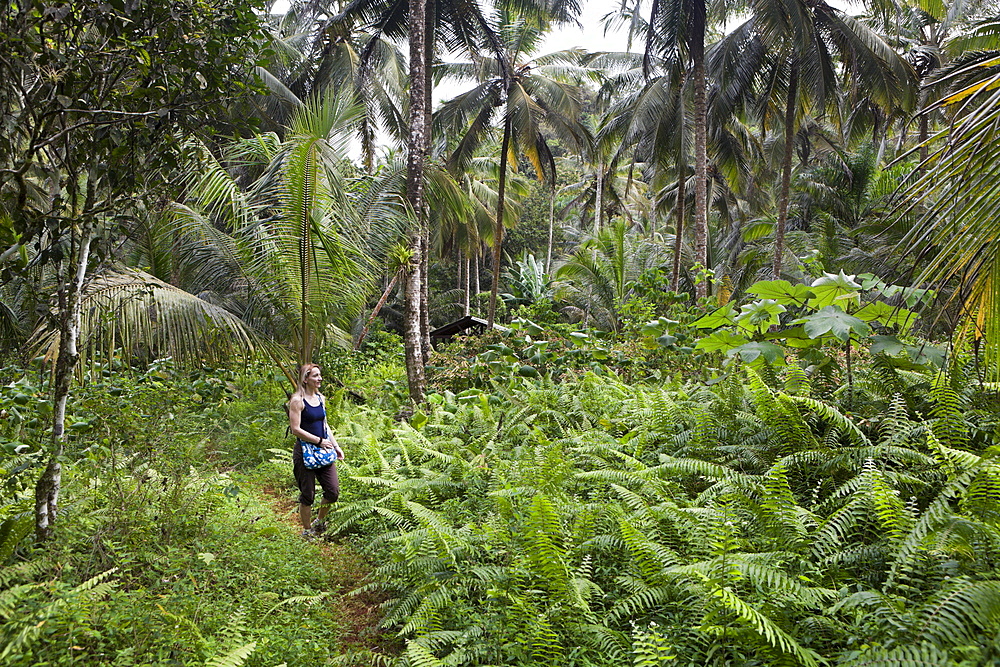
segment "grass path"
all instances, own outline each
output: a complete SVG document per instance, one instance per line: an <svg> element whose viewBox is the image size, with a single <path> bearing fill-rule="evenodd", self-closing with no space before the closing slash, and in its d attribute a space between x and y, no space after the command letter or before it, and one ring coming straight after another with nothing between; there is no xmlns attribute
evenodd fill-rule
<svg viewBox="0 0 1000 667"><path fill-rule="evenodd" d="M354 590L369 582L371 568L364 558L345 542L325 537L314 542L322 554L323 566L329 576L331 596L331 609L342 629L340 637L342 651L395 655L399 650L393 639L378 628L379 618L378 604L383 600L373 593L350 594ZM302 529L298 522L297 506L284 490L270 486L262 489L277 517L297 534Z"/></svg>

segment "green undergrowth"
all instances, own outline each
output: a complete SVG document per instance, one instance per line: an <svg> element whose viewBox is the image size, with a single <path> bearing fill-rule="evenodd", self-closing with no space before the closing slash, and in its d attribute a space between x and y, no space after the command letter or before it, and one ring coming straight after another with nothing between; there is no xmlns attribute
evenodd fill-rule
<svg viewBox="0 0 1000 667"><path fill-rule="evenodd" d="M163 469L153 460L136 457L101 466L100 472L77 468L69 480L58 540L47 550L2 571L6 591L0 595L0 613L4 614L2 650L4 664L200 665L241 648L252 648L245 665L319 664L338 651L342 631L331 611L330 601L355 574L336 570L336 561L324 556L318 545L304 542L259 493L237 484L228 474Z"/></svg>
<svg viewBox="0 0 1000 667"><path fill-rule="evenodd" d="M382 623L406 648L392 665L713 665L988 666L1000 660L1000 417L996 391L956 368L950 376L873 365L858 369L852 387L815 386L795 367L779 373L734 367L717 384L640 385L592 374L557 384L542 378L432 396L430 410L400 424L376 410L357 408L341 429L349 456L341 472L354 485L334 516L335 530L362 547L377 566L368 589L387 595Z"/></svg>
<svg viewBox="0 0 1000 667"><path fill-rule="evenodd" d="M3 478L0 532L0 664L9 665L319 665L344 650L342 644L375 640L352 614L352 599L342 598L365 575L365 564L348 547L302 540L291 503L294 496L290 464L270 450L290 451L291 439L285 435L284 387L267 366L238 372L221 368L184 373L161 361L142 373L95 372L74 393L67 446L57 536L43 549L30 546L31 483L44 463L40 445L44 429L27 418L47 391L45 376L12 372L0 396L7 420L0 427Z"/></svg>
<svg viewBox="0 0 1000 667"><path fill-rule="evenodd" d="M17 535L30 524L31 483L41 468L41 426L30 423L30 407L44 413L45 377L29 373L7 377L0 393L3 482L0 509L0 664L335 665L522 665L590 667L618 665L741 666L831 665L987 667L1000 659L1000 391L976 379L975 363L954 359L948 374L871 355L857 360L848 381L799 367L732 362L713 371L712 385L668 371L647 382L621 379L611 362L554 374L481 376L474 386L440 384L423 409L408 412L384 362L355 370L351 383L373 390L361 406L349 387L327 386L330 420L348 456L341 466L342 491L328 543L305 543L297 534L282 379L266 366L181 372L165 361L134 375L100 369L75 391L57 538L42 551Z"/></svg>

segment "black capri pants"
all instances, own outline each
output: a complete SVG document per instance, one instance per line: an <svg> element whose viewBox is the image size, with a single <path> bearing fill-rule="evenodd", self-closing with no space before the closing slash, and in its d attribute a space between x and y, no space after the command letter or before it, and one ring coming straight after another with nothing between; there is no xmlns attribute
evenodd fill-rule
<svg viewBox="0 0 1000 667"><path fill-rule="evenodd" d="M339 479L335 463L316 469L306 468L303 461L301 441L296 440L293 450L293 472L299 491L298 503L309 506L313 505L315 497L315 482L318 480L323 491L323 503L335 503L339 497Z"/></svg>

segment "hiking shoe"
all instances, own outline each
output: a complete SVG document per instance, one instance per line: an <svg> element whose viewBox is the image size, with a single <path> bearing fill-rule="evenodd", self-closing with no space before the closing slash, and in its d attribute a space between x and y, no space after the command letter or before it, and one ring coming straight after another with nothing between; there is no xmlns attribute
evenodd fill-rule
<svg viewBox="0 0 1000 667"><path fill-rule="evenodd" d="M316 532L312 528L308 529L304 529L300 534L305 540L311 540L317 536Z"/></svg>
<svg viewBox="0 0 1000 667"><path fill-rule="evenodd" d="M325 521L315 520L312 525L311 530L315 535L319 535L326 531L327 525Z"/></svg>

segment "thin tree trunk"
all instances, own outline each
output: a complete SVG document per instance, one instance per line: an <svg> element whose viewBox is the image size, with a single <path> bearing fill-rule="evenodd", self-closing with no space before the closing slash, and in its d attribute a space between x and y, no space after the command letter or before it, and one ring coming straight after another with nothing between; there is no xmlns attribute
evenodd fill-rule
<svg viewBox="0 0 1000 667"><path fill-rule="evenodd" d="M795 132L795 114L797 106L798 66L794 60L790 70L785 112L784 147L781 181L778 206L778 216L775 231L775 244L772 273L772 278L776 280L780 279L783 259L785 234L789 202L789 195L794 136Z"/></svg>
<svg viewBox="0 0 1000 667"><path fill-rule="evenodd" d="M424 144L425 159L429 156L432 139L432 97L433 79L431 75L434 60L436 0L423 0L425 4L424 59L425 74L424 91L424 106L423 110L425 127ZM421 242L423 250L422 261L421 310L421 335L423 364L427 364L431 350L430 327L429 318L430 240L429 219L423 219Z"/></svg>
<svg viewBox="0 0 1000 667"><path fill-rule="evenodd" d="M676 213L676 225L671 283L671 290L675 292L679 291L679 282L680 264L686 200L686 175L684 167L679 164L678 171Z"/></svg>
<svg viewBox="0 0 1000 667"><path fill-rule="evenodd" d="M472 273L473 287L472 293L476 295L477 311L479 313L478 308L479 303L478 296L481 292L480 275L480 261L481 247L479 252L477 252L473 257L473 269Z"/></svg>
<svg viewBox="0 0 1000 667"><path fill-rule="evenodd" d="M509 147L512 121L509 117L505 117L504 127L501 146L500 168L498 188L498 203L493 254L493 272L491 292L488 311L488 328L492 328L495 318L496 301L498 292L501 252L504 228L503 219L505 207L505 192L507 165L507 155Z"/></svg>
<svg viewBox="0 0 1000 667"><path fill-rule="evenodd" d="M918 139L920 146L920 165L917 169L922 176L925 170L925 165L928 155L928 150L927 143L929 135L929 121L927 113L920 114L919 121L919 134ZM921 93L922 102L926 104L926 93Z"/></svg>
<svg viewBox="0 0 1000 667"><path fill-rule="evenodd" d="M51 437L51 456L35 487L35 532L38 542L46 541L51 537L58 509L59 494L61 489L61 458L64 449L66 408L72 376L79 358L78 344L80 323L80 298L86 274L93 233L93 221L87 217L81 223L77 249L71 250L66 260L66 274L57 291L58 312L60 336L58 357L55 364L53 388L53 425Z"/></svg>
<svg viewBox="0 0 1000 667"><path fill-rule="evenodd" d="M421 352L424 365L428 362L431 349L429 322L429 257L430 253L429 240L429 230L425 224L421 237L422 256L420 308L421 330Z"/></svg>
<svg viewBox="0 0 1000 667"><path fill-rule="evenodd" d="M595 237L601 228L603 203L604 175L603 164L599 164L598 169L596 183L595 206L595 216L594 231Z"/></svg>
<svg viewBox="0 0 1000 667"><path fill-rule="evenodd" d="M371 325L383 307L396 284L400 273L398 271L391 279L388 285L385 289L381 297L367 321L361 332L357 341L354 346L354 350L359 350L369 331Z"/></svg>
<svg viewBox="0 0 1000 667"><path fill-rule="evenodd" d="M555 180L553 177L553 184L550 193L549 219L548 234L547 251L545 267L545 272L550 274L553 253L554 231L554 218L555 196Z"/></svg>
<svg viewBox="0 0 1000 667"><path fill-rule="evenodd" d="M707 245L708 225L707 180L707 113L704 39L705 35L706 11L704 0L695 0L690 50L692 60L695 137L695 218L694 222L695 262L708 269ZM708 295L708 281L701 281L696 288L696 296L701 299Z"/></svg>
<svg viewBox="0 0 1000 667"><path fill-rule="evenodd" d="M463 272L462 270L463 280L462 288L463 290L463 316L469 316L471 311L470 310L470 259L467 253L462 253Z"/></svg>
<svg viewBox="0 0 1000 667"><path fill-rule="evenodd" d="M415 227L409 236L409 245L412 253L411 262L406 270L404 284L404 347L410 398L416 403L423 402L426 384L423 357L423 338L421 328L421 315L423 280L423 231L425 218L424 205L424 170L427 152L426 89L428 83L425 42L426 16L426 0L409 0L409 45L410 97L407 167L407 199L415 217Z"/></svg>

